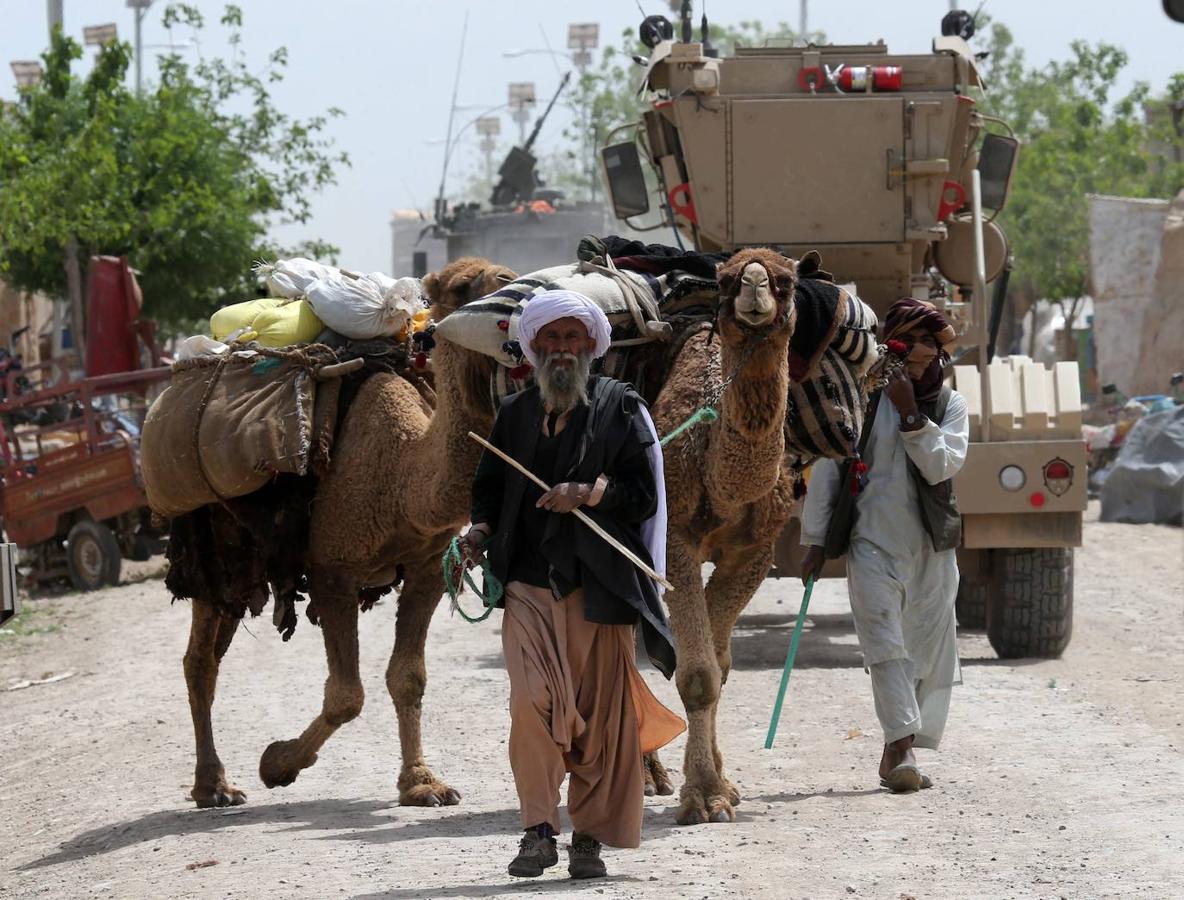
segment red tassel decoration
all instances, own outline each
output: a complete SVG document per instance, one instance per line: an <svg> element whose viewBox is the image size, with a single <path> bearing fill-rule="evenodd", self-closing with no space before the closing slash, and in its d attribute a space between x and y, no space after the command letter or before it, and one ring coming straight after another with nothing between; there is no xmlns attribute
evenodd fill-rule
<svg viewBox="0 0 1184 900"><path fill-rule="evenodd" d="M509 374L511 378L521 381L527 378L530 374L532 370L532 365L525 363L521 365L510 369Z"/></svg>
<svg viewBox="0 0 1184 900"><path fill-rule="evenodd" d="M498 329L504 332L508 331L510 322L507 320L498 320L496 324Z"/></svg>
<svg viewBox="0 0 1184 900"><path fill-rule="evenodd" d="M902 357L907 355L909 351L908 347L903 341L895 340L889 340L886 345L888 351L894 355Z"/></svg>
<svg viewBox="0 0 1184 900"><path fill-rule="evenodd" d="M426 353L420 352L415 355L414 359L416 367L420 369L426 368L428 360L428 357Z"/></svg>

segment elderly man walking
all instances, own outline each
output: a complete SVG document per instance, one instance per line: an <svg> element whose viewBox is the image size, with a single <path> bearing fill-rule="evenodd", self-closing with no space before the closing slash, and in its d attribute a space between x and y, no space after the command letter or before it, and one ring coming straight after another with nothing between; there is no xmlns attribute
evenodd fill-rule
<svg viewBox="0 0 1184 900"><path fill-rule="evenodd" d="M901 341L909 348L905 369L882 390L890 403L874 396L876 414L864 426L872 429L863 460L869 467L863 489L857 496L847 561L849 593L855 625L871 683L876 712L885 736L879 771L881 784L896 793L931 786L933 780L918 767L913 748L937 749L945 727L952 686L961 682L957 653L954 608L959 576L954 552L961 539L961 522L951 482L964 463L968 442L968 417L965 399L943 383L943 368L956 333L942 314L928 302L905 297L892 305L884 324L883 339ZM802 543L808 547L802 562L802 579L819 575L824 559L823 546L839 486L838 466L831 460L815 462L803 515Z"/></svg>
<svg viewBox="0 0 1184 900"><path fill-rule="evenodd" d="M639 847L644 793L642 755L663 745L683 730L684 723L653 696L636 668L633 635L639 622L650 661L669 679L676 665L672 639L654 582L569 513L578 506L620 542L660 571L664 561L665 508L660 446L646 407L629 385L590 374L592 362L609 348L609 324L603 312L588 298L569 291L547 291L529 300L519 322L519 344L534 368L536 385L502 401L489 441L553 487L546 493L489 452L483 456L473 482L472 526L462 540L462 552L471 564L486 553L492 574L504 585L503 651L510 680L510 757L525 833L508 873L523 877L538 876L558 862L559 791L569 772L568 809L573 828L568 870L573 879L605 876L600 846Z"/></svg>

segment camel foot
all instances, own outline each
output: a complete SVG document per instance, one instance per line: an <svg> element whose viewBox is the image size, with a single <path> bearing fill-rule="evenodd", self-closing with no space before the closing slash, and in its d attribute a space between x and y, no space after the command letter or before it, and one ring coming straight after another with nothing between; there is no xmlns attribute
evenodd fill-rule
<svg viewBox="0 0 1184 900"><path fill-rule="evenodd" d="M220 778L212 785L195 785L191 791L190 795L198 808L216 808L241 805L245 803L247 798L246 794L235 786L227 783L224 778Z"/></svg>
<svg viewBox="0 0 1184 900"><path fill-rule="evenodd" d="M301 770L315 764L318 755L313 752L309 758L300 754L300 741L296 740L287 741L275 741L268 746L262 755L259 767L260 780L270 789L281 786L287 786L293 783Z"/></svg>
<svg viewBox="0 0 1184 900"><path fill-rule="evenodd" d="M658 795L666 796L674 794L674 788L668 773L657 755L653 753L643 756L644 796L653 796Z"/></svg>
<svg viewBox="0 0 1184 900"><path fill-rule="evenodd" d="M460 793L449 785L438 780L428 767L421 765L406 768L400 775L398 782L400 805L432 807L458 805L461 799Z"/></svg>
<svg viewBox="0 0 1184 900"><path fill-rule="evenodd" d="M735 821L735 812L729 798L719 793L706 794L700 789L684 785L680 798L680 804L676 813L676 822L680 825L696 825L708 823L730 823Z"/></svg>
<svg viewBox="0 0 1184 900"><path fill-rule="evenodd" d="M723 776L722 780L723 786L722 793L732 807L739 805L741 801L741 795L739 790L733 782Z"/></svg>

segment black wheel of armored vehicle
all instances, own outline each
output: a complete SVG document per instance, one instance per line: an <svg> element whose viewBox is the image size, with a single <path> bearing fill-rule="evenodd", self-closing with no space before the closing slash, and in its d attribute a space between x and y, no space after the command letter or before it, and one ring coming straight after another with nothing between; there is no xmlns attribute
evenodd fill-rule
<svg viewBox="0 0 1184 900"><path fill-rule="evenodd" d="M1072 628L1074 559L1072 548L1028 548L1024 549L995 549L992 554L994 575L986 616L987 635L993 648L1001 658L1010 659L1030 657L1053 658L1060 657L1069 644Z"/></svg>
<svg viewBox="0 0 1184 900"><path fill-rule="evenodd" d="M956 615L958 626L968 630L981 630L986 627L987 606L992 587L991 579L978 574L962 573L960 579L956 602Z"/></svg>

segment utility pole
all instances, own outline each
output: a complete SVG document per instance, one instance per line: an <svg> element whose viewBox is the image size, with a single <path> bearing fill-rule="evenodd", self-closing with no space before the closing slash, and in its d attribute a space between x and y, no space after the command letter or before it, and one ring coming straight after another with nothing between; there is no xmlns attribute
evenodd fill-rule
<svg viewBox="0 0 1184 900"><path fill-rule="evenodd" d="M507 104L512 110L511 117L519 127L519 146L524 147L526 140L526 127L529 122L532 110L536 103L535 84L531 82L514 82L509 85L508 95L509 99Z"/></svg>
<svg viewBox="0 0 1184 900"><path fill-rule="evenodd" d="M482 136L480 147L484 155L486 180L490 185L491 191L493 186L493 153L496 148L496 142L495 138L500 132L500 119L495 116L483 116L477 120L476 125L477 132Z"/></svg>
<svg viewBox="0 0 1184 900"><path fill-rule="evenodd" d="M47 7L48 27L51 40L55 26L59 27L63 26L63 0L47 0Z"/></svg>
<svg viewBox="0 0 1184 900"><path fill-rule="evenodd" d="M135 17L134 40L135 86L137 96L142 92L142 49L141 30L143 17L154 0L126 0L126 5L134 10Z"/></svg>
<svg viewBox="0 0 1184 900"><path fill-rule="evenodd" d="M568 48L571 52L570 57L580 73L582 102L580 112L585 175L588 181L590 200L596 201L596 181L594 157L595 151L590 109L585 93L586 87L582 81L593 59L591 51L598 47L599 31L599 23L576 23L569 25L568 36Z"/></svg>
<svg viewBox="0 0 1184 900"><path fill-rule="evenodd" d="M52 322L51 353L52 357L57 358L63 354L63 333L65 322L65 304L55 298L52 302ZM47 0L47 18L49 35L51 45L55 28L63 28L63 0Z"/></svg>

